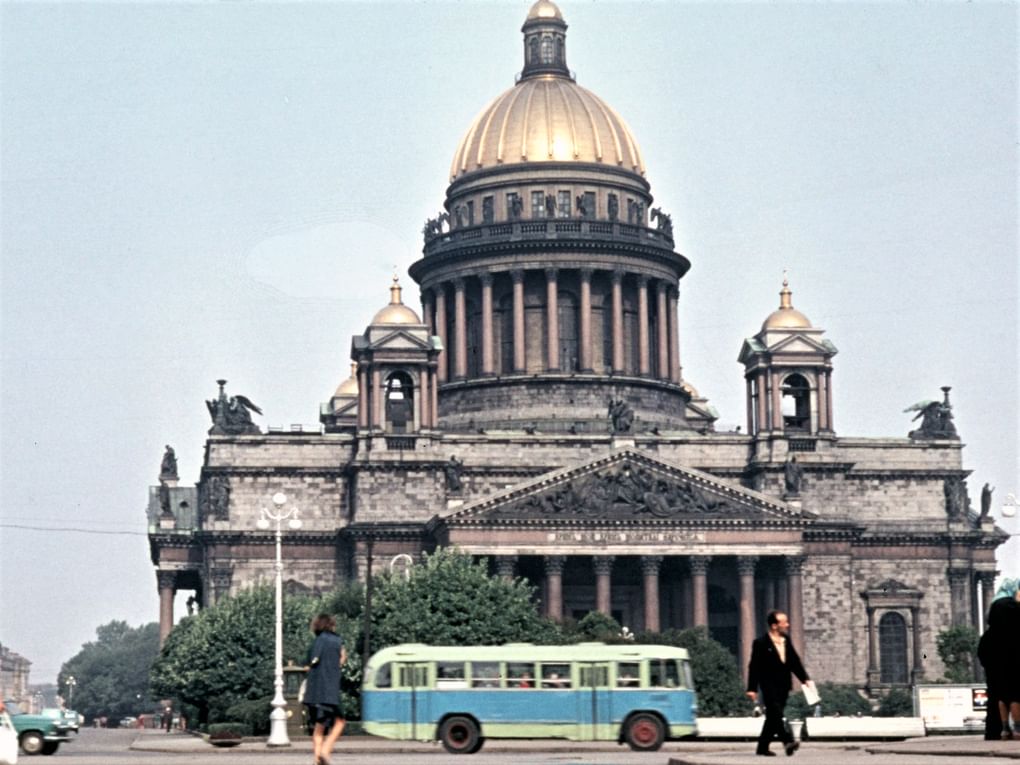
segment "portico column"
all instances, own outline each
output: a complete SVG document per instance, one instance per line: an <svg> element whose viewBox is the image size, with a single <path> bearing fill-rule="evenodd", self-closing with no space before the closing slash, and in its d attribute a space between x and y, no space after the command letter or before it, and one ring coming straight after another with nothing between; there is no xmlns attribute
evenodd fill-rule
<svg viewBox="0 0 1020 765"><path fill-rule="evenodd" d="M827 427L830 431L834 431L832 399L832 389L831 370L827 370L824 376L826 385L826 411Z"/></svg>
<svg viewBox="0 0 1020 765"><path fill-rule="evenodd" d="M419 375L419 386L418 397L419 403L417 409L419 424L418 422L418 430L430 428L430 417L431 401L428 382L429 372L427 368L424 368Z"/></svg>
<svg viewBox="0 0 1020 765"><path fill-rule="evenodd" d="M557 270L552 268L545 269L547 294L547 317L546 321L547 327L547 371L554 372L560 370L558 318L558 289Z"/></svg>
<svg viewBox="0 0 1020 765"><path fill-rule="evenodd" d="M745 395L746 401L747 434L754 435L754 407L753 384L752 379L749 377L745 379L746 391Z"/></svg>
<svg viewBox="0 0 1020 765"><path fill-rule="evenodd" d="M738 556L737 561L737 568L739 576L739 589L740 593L739 608L739 633L738 638L740 654L740 668L745 681L747 677L747 671L755 629L755 608L754 573L757 561L757 556Z"/></svg>
<svg viewBox="0 0 1020 765"><path fill-rule="evenodd" d="M771 399L772 407L771 430L780 431L783 429L783 423L781 405L781 395L780 382L778 373L773 372L770 376L771 388Z"/></svg>
<svg viewBox="0 0 1020 765"><path fill-rule="evenodd" d="M875 608L871 606L866 607L868 642L868 667L869 681L871 675L878 672L878 659L877 636L874 620L874 616Z"/></svg>
<svg viewBox="0 0 1020 765"><path fill-rule="evenodd" d="M827 400L827 393L825 381L825 374L824 372L818 376L817 385L817 392L818 400L817 405L818 415L818 429L820 432L830 430L827 419L827 413L828 409Z"/></svg>
<svg viewBox="0 0 1020 765"><path fill-rule="evenodd" d="M428 328L431 335L436 335L434 308L434 300L430 291L422 291L420 298L423 309L423 316L424 322Z"/></svg>
<svg viewBox="0 0 1020 765"><path fill-rule="evenodd" d="M438 407L438 366L430 366L429 373L431 385L430 384L431 400L432 427L437 428L439 424L438 419L439 408Z"/></svg>
<svg viewBox="0 0 1020 765"><path fill-rule="evenodd" d="M669 375L671 382L679 384L681 379L678 326L678 289L671 285L667 291L667 309L669 328Z"/></svg>
<svg viewBox="0 0 1020 765"><path fill-rule="evenodd" d="M693 621L695 627L701 626L708 627L707 573L711 560L711 556L690 556L687 561L691 572L693 601Z"/></svg>
<svg viewBox="0 0 1020 765"><path fill-rule="evenodd" d="M951 617L953 626L967 625L969 621L968 594L967 590L969 579L969 570L960 568L949 568L947 574L950 586L951 608Z"/></svg>
<svg viewBox="0 0 1020 765"><path fill-rule="evenodd" d="M516 555L500 555L495 557L496 563L497 575L508 581L513 580L516 574L516 566L518 558Z"/></svg>
<svg viewBox="0 0 1020 765"><path fill-rule="evenodd" d="M593 557L593 566L596 577L596 608L601 614L611 615L611 572L614 560L614 556L606 556L601 555Z"/></svg>
<svg viewBox="0 0 1020 765"><path fill-rule="evenodd" d="M366 366L359 364L357 372L358 378L358 425L359 429L368 429L370 421L369 416L368 375Z"/></svg>
<svg viewBox="0 0 1020 765"><path fill-rule="evenodd" d="M457 277L454 281L455 297L455 342L456 350L454 360L456 379L463 379L467 377L467 342L466 317L465 280Z"/></svg>
<svg viewBox="0 0 1020 765"><path fill-rule="evenodd" d="M645 630L651 632L658 632L660 628L659 587L659 572L664 556L641 556L641 565L643 580L644 610L644 622Z"/></svg>
<svg viewBox="0 0 1020 765"><path fill-rule="evenodd" d="M377 366L372 371L371 377L372 381L371 399L372 403L372 414L371 423L373 428L378 429L383 429L383 391L381 371Z"/></svg>
<svg viewBox="0 0 1020 765"><path fill-rule="evenodd" d="M771 424L768 418L768 408L767 397L769 394L769 389L767 383L767 371L761 370L757 375L757 410L758 414L757 423L757 432L767 431L771 429Z"/></svg>
<svg viewBox="0 0 1020 765"><path fill-rule="evenodd" d="M788 591L788 598L789 602L787 614L791 625L791 640L798 654L803 658L803 635L805 630L803 604L803 578L802 571L804 558L800 556L788 556L785 560L785 567L787 575Z"/></svg>
<svg viewBox="0 0 1020 765"><path fill-rule="evenodd" d="M159 623L159 629L160 645L162 646L173 627L173 604L175 592L176 576L174 571L157 571L158 590L160 602Z"/></svg>
<svg viewBox="0 0 1020 765"><path fill-rule="evenodd" d="M912 627L913 649L913 671L911 681L914 683L919 682L923 677L923 662L921 630L919 619L919 607L915 605L910 608Z"/></svg>
<svg viewBox="0 0 1020 765"><path fill-rule="evenodd" d="M513 286L513 346L514 372L523 373L526 369L525 338L524 272L518 268L510 272Z"/></svg>
<svg viewBox="0 0 1020 765"><path fill-rule="evenodd" d="M545 556L544 561L546 580L546 615L551 619L559 622L562 618L563 605L562 600L562 574L566 559L564 556Z"/></svg>
<svg viewBox="0 0 1020 765"><path fill-rule="evenodd" d="M657 304L656 308L658 333L657 342L658 353L657 376L661 381L669 378L668 323L666 293L666 284L660 279L656 285L656 294Z"/></svg>
<svg viewBox="0 0 1020 765"><path fill-rule="evenodd" d="M642 275L637 278L638 294L638 371L641 376L650 376L651 372L650 367L648 292L648 278Z"/></svg>
<svg viewBox="0 0 1020 765"><path fill-rule="evenodd" d="M484 273L480 275L481 289L481 359L483 376L492 376L494 372L493 333L493 311L492 290L493 278L490 273Z"/></svg>
<svg viewBox="0 0 1020 765"><path fill-rule="evenodd" d="M593 271L589 268L580 269L580 321L579 344L579 361L580 371L589 373L593 371L591 333L592 327L591 280Z"/></svg>
<svg viewBox="0 0 1020 765"><path fill-rule="evenodd" d="M446 285L438 285L435 289L436 303L435 318L436 326L435 333L440 339L443 348L438 357L438 381L442 383L448 380L450 351L447 332L448 326L446 308Z"/></svg>
<svg viewBox="0 0 1020 765"><path fill-rule="evenodd" d="M623 328L622 272L613 270L611 277L612 293L612 372L617 373L622 373L624 369Z"/></svg>

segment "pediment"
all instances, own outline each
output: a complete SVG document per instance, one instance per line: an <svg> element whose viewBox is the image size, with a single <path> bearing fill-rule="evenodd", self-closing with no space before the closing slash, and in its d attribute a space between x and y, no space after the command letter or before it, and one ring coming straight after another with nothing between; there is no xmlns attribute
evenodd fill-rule
<svg viewBox="0 0 1020 765"><path fill-rule="evenodd" d="M822 354L829 354L831 351L823 342L811 337L800 334L795 334L784 338L768 348L770 353L799 353Z"/></svg>
<svg viewBox="0 0 1020 765"><path fill-rule="evenodd" d="M691 524L743 521L773 524L800 523L813 516L792 509L788 504L751 490L724 482L710 474L664 462L654 457L627 449L573 467L557 470L469 505L444 520L447 526L528 522L558 524L631 522Z"/></svg>
<svg viewBox="0 0 1020 765"><path fill-rule="evenodd" d="M368 348L374 351L385 350L404 350L427 351L431 349L430 339L426 333L412 333L405 330L395 330L379 336L369 336Z"/></svg>

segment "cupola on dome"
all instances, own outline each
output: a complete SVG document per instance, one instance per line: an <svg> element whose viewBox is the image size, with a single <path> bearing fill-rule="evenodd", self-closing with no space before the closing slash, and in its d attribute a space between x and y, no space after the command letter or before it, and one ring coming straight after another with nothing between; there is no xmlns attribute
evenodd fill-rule
<svg viewBox="0 0 1020 765"><path fill-rule="evenodd" d="M389 324L418 325L423 324L415 311L403 304L401 298L401 288L395 275L390 289L391 293L391 302L376 313L371 323L372 325Z"/></svg>
<svg viewBox="0 0 1020 765"><path fill-rule="evenodd" d="M644 176L645 166L636 141L623 119L599 97L576 83L566 63L565 34L567 26L557 6L547 0L540 0L532 6L522 28L524 35L524 66L517 84L499 96L478 115L459 144L453 159L450 174L451 182L477 171L518 164L544 162L592 163L616 168Z"/></svg>
<svg viewBox="0 0 1020 765"><path fill-rule="evenodd" d="M792 304L792 292L788 286L788 281L784 277L783 288L780 293L781 300L780 307L769 315L762 326L762 331L773 329L804 329L813 327L810 320L802 313L794 308Z"/></svg>

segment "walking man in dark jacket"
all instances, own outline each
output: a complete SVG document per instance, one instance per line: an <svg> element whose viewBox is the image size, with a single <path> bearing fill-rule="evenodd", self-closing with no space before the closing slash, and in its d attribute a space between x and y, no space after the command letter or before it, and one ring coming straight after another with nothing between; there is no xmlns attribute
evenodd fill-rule
<svg viewBox="0 0 1020 765"><path fill-rule="evenodd" d="M800 659L788 637L789 623L787 614L774 610L767 614L768 633L753 641L748 673L747 696L765 707L765 720L758 740L756 754L763 756L776 756L768 749L772 739L777 736L783 742L787 756L791 756L799 746L784 723L784 709L792 686L791 675L795 675L803 684L809 679Z"/></svg>

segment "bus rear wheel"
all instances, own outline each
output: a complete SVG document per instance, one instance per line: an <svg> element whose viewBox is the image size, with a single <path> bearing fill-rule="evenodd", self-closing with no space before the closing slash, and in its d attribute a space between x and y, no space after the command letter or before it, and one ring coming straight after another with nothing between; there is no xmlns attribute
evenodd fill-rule
<svg viewBox="0 0 1020 765"><path fill-rule="evenodd" d="M449 753L458 754L471 754L481 749L482 741L477 724L470 718L462 716L453 716L446 719L440 727L439 736L443 746Z"/></svg>
<svg viewBox="0 0 1020 765"><path fill-rule="evenodd" d="M661 720L656 716L649 714L636 714L627 721L625 729L625 739L631 749L635 751L656 751L662 746L665 736L665 731Z"/></svg>

